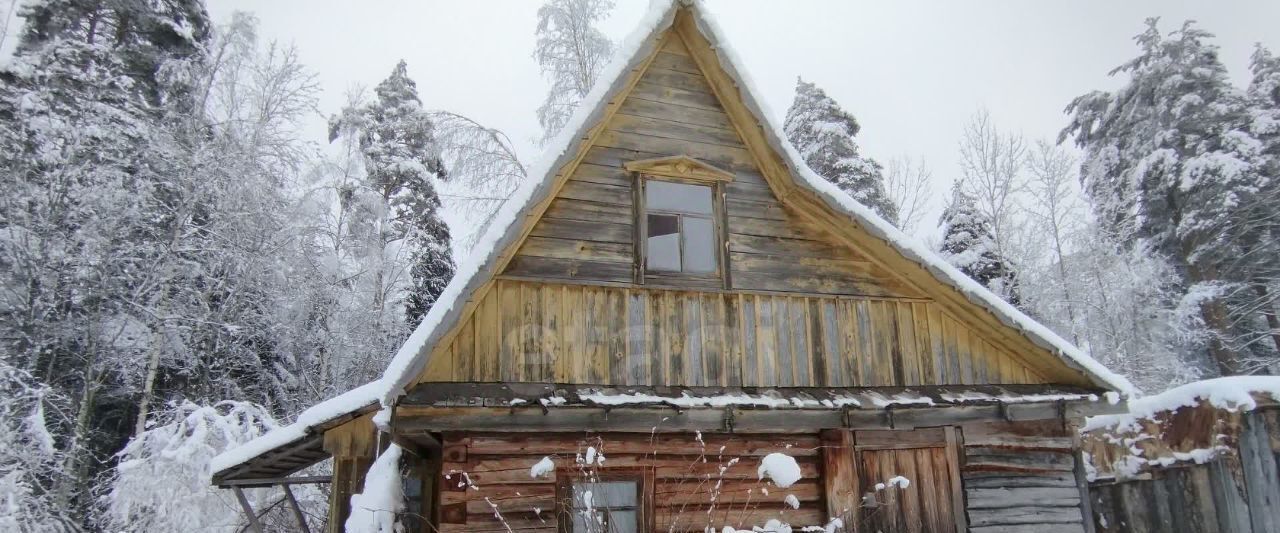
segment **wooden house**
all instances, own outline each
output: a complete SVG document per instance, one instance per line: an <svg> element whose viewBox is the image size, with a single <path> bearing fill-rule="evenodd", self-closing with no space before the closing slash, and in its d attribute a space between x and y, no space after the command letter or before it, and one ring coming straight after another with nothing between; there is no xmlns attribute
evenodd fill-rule
<svg viewBox="0 0 1280 533"><path fill-rule="evenodd" d="M331 480L330 531L339 531L372 460L388 442L403 448L408 520L416 531L692 531L810 526L859 532L1081 532L1092 527L1074 427L1090 414L1123 410L1117 392L1129 392L1130 384L968 279L809 170L756 99L732 53L698 2L675 0L656 4L567 127L556 154L531 171L531 179L500 212L489 233L379 381L305 412L295 424L236 450L215 462L214 484L236 488ZM290 474L332 456L333 478L289 478ZM771 471L764 458L786 465L784 474Z"/></svg>

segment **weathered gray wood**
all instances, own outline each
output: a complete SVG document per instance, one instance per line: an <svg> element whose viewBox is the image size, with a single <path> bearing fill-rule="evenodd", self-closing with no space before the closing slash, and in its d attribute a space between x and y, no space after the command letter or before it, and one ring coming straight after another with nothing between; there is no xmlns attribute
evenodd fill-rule
<svg viewBox="0 0 1280 533"><path fill-rule="evenodd" d="M1212 461L1208 466L1208 475L1212 488L1213 507L1216 511L1217 521L1216 525L1223 531L1247 533L1251 531L1257 533L1264 531L1277 531L1273 529L1264 529L1260 530L1252 527L1251 518L1255 511L1251 503L1246 501L1238 491L1235 479L1231 472L1229 460ZM1276 509L1270 509L1262 512L1273 513ZM1250 474L1245 471L1246 480Z"/></svg>
<svg viewBox="0 0 1280 533"><path fill-rule="evenodd" d="M1243 415L1243 426L1239 439L1240 458L1247 494L1250 520L1254 531L1280 531L1280 481L1264 418L1259 413L1251 412Z"/></svg>
<svg viewBox="0 0 1280 533"><path fill-rule="evenodd" d="M1081 511L1083 524L1086 533L1092 533L1096 531L1089 491L1085 460L1082 453L1082 442L1080 434L1077 428L1083 424L1083 420L1076 420L1066 425L1067 430L1071 432L1072 457L1074 464L1074 475L1076 482L1076 489L1077 497Z"/></svg>
<svg viewBox="0 0 1280 533"><path fill-rule="evenodd" d="M1080 501L1080 495L1076 487L1020 487L1018 488L970 488L966 491L969 509L999 509L1024 506L1062 507L1079 507Z"/></svg>
<svg viewBox="0 0 1280 533"><path fill-rule="evenodd" d="M263 527L257 515L240 487L233 487L233 490L239 503L249 522L250 526L255 533L263 533Z"/></svg>
<svg viewBox="0 0 1280 533"><path fill-rule="evenodd" d="M323 484L331 482L331 476L299 476L297 477L248 478L235 479L222 481L217 483L220 488L227 488L237 486L248 488L264 487L278 485L307 484Z"/></svg>
<svg viewBox="0 0 1280 533"><path fill-rule="evenodd" d="M970 513L970 524L974 527L1001 525L1014 525L1039 526L1043 524L1076 524L1079 531L1083 531L1080 510L1074 507L1049 507L1025 506L1000 509L995 509Z"/></svg>
<svg viewBox="0 0 1280 533"><path fill-rule="evenodd" d="M1026 525L1001 525L978 527L973 527L968 530L971 533L1079 533L1084 530L1082 524L1072 523L1065 523L1059 524L1055 523L1053 524L1035 524L1033 528Z"/></svg>
<svg viewBox="0 0 1280 533"><path fill-rule="evenodd" d="M1054 488L1073 488L1077 487L1074 475L1063 472L1059 472L1026 474L1013 472L998 472L966 472L964 476L965 486L972 489L995 488L1019 488L1026 487L1033 488L1037 487Z"/></svg>

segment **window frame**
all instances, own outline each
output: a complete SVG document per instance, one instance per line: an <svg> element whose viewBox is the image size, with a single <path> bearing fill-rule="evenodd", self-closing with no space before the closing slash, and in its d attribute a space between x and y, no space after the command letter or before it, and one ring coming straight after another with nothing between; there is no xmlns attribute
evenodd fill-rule
<svg viewBox="0 0 1280 533"><path fill-rule="evenodd" d="M558 533L573 533L573 522L571 513L573 512L573 486L575 482L620 482L634 481L637 486L636 494L637 500L634 509L637 521L636 532L645 532L652 531L654 526L653 493L655 473L653 467L615 467L587 470L577 467L559 467L556 476L556 509Z"/></svg>
<svg viewBox="0 0 1280 533"><path fill-rule="evenodd" d="M734 180L731 173L686 156L671 157L629 162L623 166L633 174L633 208L634 248L633 281L638 284L731 288L730 267L730 256L728 248L727 211L725 204L725 184ZM711 222L715 251L712 256L716 267L710 272L648 270L648 215L652 214L676 215L679 219L681 263L683 269L686 234L683 230L683 217L707 219ZM683 213L667 210L649 210L647 203L647 183L651 181L657 181L709 187L711 191L711 214L704 216L699 214Z"/></svg>

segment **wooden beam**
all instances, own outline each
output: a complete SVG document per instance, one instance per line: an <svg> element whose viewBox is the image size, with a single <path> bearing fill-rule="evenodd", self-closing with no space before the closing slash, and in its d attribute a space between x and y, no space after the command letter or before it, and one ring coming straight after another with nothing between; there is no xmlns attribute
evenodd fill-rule
<svg viewBox="0 0 1280 533"><path fill-rule="evenodd" d="M262 525L245 495L240 487L234 487L234 491L238 501L242 509L248 518L250 526L255 533L264 533Z"/></svg>
<svg viewBox="0 0 1280 533"><path fill-rule="evenodd" d="M948 425L944 430L946 434L948 464L953 507L953 513L957 531L968 531L967 508L960 470L960 464L964 459L965 453L963 447L962 438L957 427Z"/></svg>
<svg viewBox="0 0 1280 533"><path fill-rule="evenodd" d="M260 478L251 478L227 480L222 481L217 484L220 488L230 488L234 487L249 488L264 487L276 485L311 484L326 484L331 482L331 476L301 476L299 477L282 477Z"/></svg>
<svg viewBox="0 0 1280 533"><path fill-rule="evenodd" d="M285 494L299 528L302 533L310 533L310 530L303 513L293 493L287 484L282 484L281 487Z"/></svg>
<svg viewBox="0 0 1280 533"><path fill-rule="evenodd" d="M786 409L716 408L677 409L670 407L597 407L575 406L551 408L544 412L540 407L453 407L403 406L398 409L397 427L404 431L455 431L478 430L519 432L576 431L588 428L598 431L661 433L678 432L800 433L832 428L869 429L909 429L994 421L1054 420L1065 414L1069 419L1098 414L1098 402L1066 403L1060 410L1058 404L1014 404L1003 408L993 405L967 405L932 407L906 407L889 410Z"/></svg>

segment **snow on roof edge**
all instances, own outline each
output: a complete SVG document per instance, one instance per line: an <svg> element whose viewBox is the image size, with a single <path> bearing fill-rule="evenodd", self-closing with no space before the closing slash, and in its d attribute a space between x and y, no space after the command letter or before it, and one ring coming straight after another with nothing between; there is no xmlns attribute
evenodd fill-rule
<svg viewBox="0 0 1280 533"><path fill-rule="evenodd" d="M1017 329L1038 345L1058 355L1070 366L1080 371L1100 384L1105 384L1126 395L1133 395L1138 390L1128 379L1109 370L1095 359L970 278L913 237L907 235L830 182L816 174L780 132L784 131L776 122L770 110L754 93L755 82L739 67L742 63L731 46L727 44L717 23L702 13L704 6L702 0L693 0L694 19L700 32L710 41L720 60L720 65L736 83L748 108L755 114L770 145L783 156L795 175L800 178L797 182L815 193L834 209L850 216L872 235L885 241L909 259L920 264L937 278L951 285L970 301L991 312L1006 325Z"/></svg>
<svg viewBox="0 0 1280 533"><path fill-rule="evenodd" d="M1171 412L1183 407L1194 407L1202 400L1219 409L1250 411L1258 407L1254 394L1267 394L1280 401L1280 376L1230 376L1197 381L1182 385L1157 394L1132 400L1128 404L1128 413L1088 417L1081 431L1090 431L1098 429L1122 430L1140 419L1151 419L1161 412Z"/></svg>
<svg viewBox="0 0 1280 533"><path fill-rule="evenodd" d="M211 474L217 474L245 463L263 454L307 437L312 428L342 416L376 404L383 389L380 380L376 380L319 403L301 412L293 423L278 427L250 441L215 456L209 463Z"/></svg>

